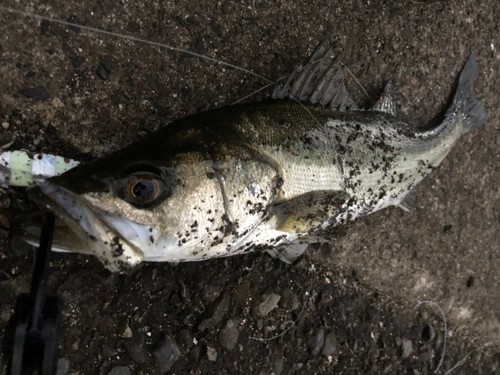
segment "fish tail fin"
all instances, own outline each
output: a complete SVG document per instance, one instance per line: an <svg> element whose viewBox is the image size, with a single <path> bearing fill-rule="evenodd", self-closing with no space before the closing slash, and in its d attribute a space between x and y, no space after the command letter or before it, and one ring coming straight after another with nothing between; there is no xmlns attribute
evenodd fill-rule
<svg viewBox="0 0 500 375"><path fill-rule="evenodd" d="M446 117L462 116L464 120L463 127L463 132L464 134L481 126L485 123L487 118L486 111L482 102L481 102L475 97L473 84L477 77L478 68L476 60L475 54L471 53L460 75L458 85L451 108L446 112Z"/></svg>

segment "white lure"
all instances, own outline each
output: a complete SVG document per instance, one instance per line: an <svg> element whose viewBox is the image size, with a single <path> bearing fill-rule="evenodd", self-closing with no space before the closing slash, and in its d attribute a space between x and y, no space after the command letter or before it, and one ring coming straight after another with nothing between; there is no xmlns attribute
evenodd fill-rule
<svg viewBox="0 0 500 375"><path fill-rule="evenodd" d="M34 154L26 151L16 150L14 151L5 151L0 153L0 186L6 187L10 186L17 187L28 187L37 185L42 181L48 178L59 175L77 166L79 163L78 161L51 154L39 153Z"/></svg>

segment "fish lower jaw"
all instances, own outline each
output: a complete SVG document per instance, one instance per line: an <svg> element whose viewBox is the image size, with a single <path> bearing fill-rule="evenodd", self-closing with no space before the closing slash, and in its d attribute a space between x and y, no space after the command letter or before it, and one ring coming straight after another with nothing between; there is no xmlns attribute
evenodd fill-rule
<svg viewBox="0 0 500 375"><path fill-rule="evenodd" d="M89 249L91 254L95 255L103 264L106 268L112 272L119 272L124 271L137 265L143 261L143 257L142 252L140 252L121 238L115 235L99 240L93 240L96 241L94 246Z"/></svg>

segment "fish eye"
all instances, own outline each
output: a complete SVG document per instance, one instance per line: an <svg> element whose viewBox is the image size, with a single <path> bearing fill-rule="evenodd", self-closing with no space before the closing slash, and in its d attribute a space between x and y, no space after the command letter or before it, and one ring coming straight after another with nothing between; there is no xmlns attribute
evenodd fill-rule
<svg viewBox="0 0 500 375"><path fill-rule="evenodd" d="M136 200L143 202L149 202L153 200L159 196L164 187L160 181L146 178L141 179L137 179L137 181L133 181L128 187L129 188L128 195Z"/></svg>
<svg viewBox="0 0 500 375"><path fill-rule="evenodd" d="M117 196L138 208L152 208L156 206L169 196L171 195L171 188L166 183L164 179L159 174L148 172L136 172L128 175L115 183L114 190Z"/></svg>

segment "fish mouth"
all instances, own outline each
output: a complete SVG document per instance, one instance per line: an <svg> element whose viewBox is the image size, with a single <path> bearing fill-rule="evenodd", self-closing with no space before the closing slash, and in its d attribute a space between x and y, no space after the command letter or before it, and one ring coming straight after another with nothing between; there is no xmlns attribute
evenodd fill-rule
<svg viewBox="0 0 500 375"><path fill-rule="evenodd" d="M53 245L53 251L72 252L96 255L109 271L116 272L123 271L143 261L144 254L136 244L148 230L144 226L107 213L92 205L79 195L48 181L45 181L39 185L29 190L30 197L41 206L53 212L59 220L54 234ZM28 239L28 242L38 242L32 240Z"/></svg>

